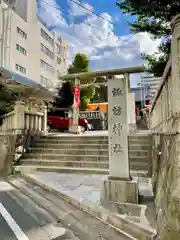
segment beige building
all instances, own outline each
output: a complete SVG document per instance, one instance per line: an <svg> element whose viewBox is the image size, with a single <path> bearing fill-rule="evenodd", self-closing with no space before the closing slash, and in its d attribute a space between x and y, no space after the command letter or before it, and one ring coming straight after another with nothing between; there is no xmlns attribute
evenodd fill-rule
<svg viewBox="0 0 180 240"><path fill-rule="evenodd" d="M26 78L34 81L52 90L56 86L58 78L58 73L66 73L67 46L66 41L64 40L53 31L49 31L47 27L41 22L37 16L37 4L36 0L0 0L0 67L9 70Z"/></svg>

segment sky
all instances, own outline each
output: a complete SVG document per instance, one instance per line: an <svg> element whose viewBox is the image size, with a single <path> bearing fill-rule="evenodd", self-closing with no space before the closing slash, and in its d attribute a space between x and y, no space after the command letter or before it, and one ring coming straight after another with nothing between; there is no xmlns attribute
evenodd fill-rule
<svg viewBox="0 0 180 240"><path fill-rule="evenodd" d="M49 28L55 30L62 38L67 40L68 52L68 64L71 63L75 54L79 52L87 54L90 60L91 66L91 70L97 70L118 68L142 65L144 63L141 58L141 53L146 53L151 54L156 52L160 40L155 40L147 33L143 32L135 35L131 34L129 26L127 22L132 21L136 18L127 15L123 15L122 11L116 6L116 1L114 0L70 0L39 0L38 5L38 13L40 17L46 24ZM101 18L93 14L77 5L73 1L77 2L101 16ZM131 82L134 87L139 79L139 74L131 76Z"/></svg>

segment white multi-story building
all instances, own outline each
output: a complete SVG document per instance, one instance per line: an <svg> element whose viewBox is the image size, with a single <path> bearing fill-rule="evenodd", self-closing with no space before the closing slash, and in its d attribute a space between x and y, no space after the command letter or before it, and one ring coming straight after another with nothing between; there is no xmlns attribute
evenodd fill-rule
<svg viewBox="0 0 180 240"><path fill-rule="evenodd" d="M0 67L9 70L13 73L18 74L24 77L24 79L29 79L44 86L49 89L53 89L56 85L58 80L58 75L66 72L67 48L67 42L53 31L49 31L47 27L40 21L37 15L37 0L0 0Z"/></svg>
<svg viewBox="0 0 180 240"><path fill-rule="evenodd" d="M152 99L154 98L157 90L160 84L161 80L161 78L156 77L148 75L146 76L141 76L141 78L137 85L142 88L143 93L141 94L145 95L143 94L147 95L146 90L147 89L149 89L148 92L149 97Z"/></svg>

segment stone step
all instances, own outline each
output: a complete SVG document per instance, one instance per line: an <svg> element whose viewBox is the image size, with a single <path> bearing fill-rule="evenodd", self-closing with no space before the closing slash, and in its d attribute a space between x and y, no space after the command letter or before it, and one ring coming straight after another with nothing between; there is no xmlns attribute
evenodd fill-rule
<svg viewBox="0 0 180 240"><path fill-rule="evenodd" d="M37 165L46 166L69 167L73 167L77 168L81 167L86 168L109 169L109 163L107 162L97 162L77 161L65 161L49 160L31 159L25 159L27 160L22 160L21 163L23 165ZM148 170L148 163L138 163L130 162L130 168L133 170Z"/></svg>
<svg viewBox="0 0 180 240"><path fill-rule="evenodd" d="M28 173L40 171L45 172L54 172L71 173L78 173L87 174L85 173L92 174L109 174L109 169L90 168L80 168L64 167L50 166L32 165L31 166L27 165L23 165L14 167L15 172L23 172Z"/></svg>
<svg viewBox="0 0 180 240"><path fill-rule="evenodd" d="M108 137L96 136L75 136L64 137L64 136L55 136L51 137L43 137L38 140L37 139L37 143L59 143L57 144L66 143L78 143L95 144L93 143L100 144L108 144ZM129 136L128 139L129 143L147 143L151 144L151 138L150 136L138 135L132 135L134 136Z"/></svg>
<svg viewBox="0 0 180 240"><path fill-rule="evenodd" d="M62 167L46 166L36 165L28 166L30 165L25 166L21 165L22 166L16 166L12 168L17 172L31 173L34 172L38 171L47 172L54 172L69 173L92 174L99 174L108 175L109 173L109 169L105 169L87 168L78 168ZM147 177L148 175L148 171L142 170L130 170L131 176L137 177Z"/></svg>
<svg viewBox="0 0 180 240"><path fill-rule="evenodd" d="M99 139L103 140L107 140L108 138L108 132L107 135L93 135L95 134L89 135L66 135L66 136L55 134L50 135L41 137L41 139L62 139L69 140L73 139L75 140L80 139L93 140L91 139L95 140ZM129 138L151 138L152 136L152 134L150 133L146 133L146 132L142 134L141 134L137 132L135 133L130 133Z"/></svg>
<svg viewBox="0 0 180 240"><path fill-rule="evenodd" d="M143 143L143 144L130 143L129 145L129 149L134 150L144 150L151 151L152 147L151 144L147 144Z"/></svg>
<svg viewBox="0 0 180 240"><path fill-rule="evenodd" d="M89 150L93 149L109 149L109 145L107 144L97 144L91 143L93 144L80 143L82 144L74 143L59 143L61 144L53 143L48 143L44 142L44 143L35 142L32 146L32 148L41 148L62 149L74 149L72 150L81 149L85 149ZM132 143L130 144L129 145L129 149L136 150L145 150L150 151L151 149L151 144L144 144L146 143L140 144Z"/></svg>
<svg viewBox="0 0 180 240"><path fill-rule="evenodd" d="M64 154L46 153L40 153L34 152L36 153L26 153L23 157L23 159L43 159L54 160L69 161L67 160L76 161L89 161L96 162L109 161L109 156L107 155L82 155ZM129 157L130 161L135 162L149 162L149 158L145 156L136 156L130 155Z"/></svg>
<svg viewBox="0 0 180 240"><path fill-rule="evenodd" d="M66 143L71 144L76 143L80 144L84 143L89 144L108 144L108 139L92 139L94 138L90 139L78 138L74 138L74 137L69 139L65 138L59 138L61 137L57 138L58 137L54 138L41 138L35 142L40 143L51 143L62 144Z"/></svg>
<svg viewBox="0 0 180 240"><path fill-rule="evenodd" d="M47 135L49 136L44 136L40 138L43 139L51 139L49 140L56 139L54 140L63 139L65 141L70 141L72 140L77 141L81 139L84 141L87 140L108 140L108 136L107 135L103 136L95 135L73 135L67 136L69 135L64 136L58 135Z"/></svg>
<svg viewBox="0 0 180 240"><path fill-rule="evenodd" d="M132 157L142 157L147 158L151 156L150 153L151 155L150 151L146 150L140 150L142 149L138 150L140 149L136 150L133 150L129 148L129 156Z"/></svg>
<svg viewBox="0 0 180 240"><path fill-rule="evenodd" d="M151 139L147 138L141 138L137 137L139 138L129 138L128 142L129 142L130 145L132 143L137 144L151 144Z"/></svg>
<svg viewBox="0 0 180 240"><path fill-rule="evenodd" d="M49 160L31 159L23 159L21 162L22 165L32 165L49 166L66 167L76 167L80 168L81 167L86 168L109 169L109 163L107 162L99 162L81 161L65 161L53 160Z"/></svg>
<svg viewBox="0 0 180 240"><path fill-rule="evenodd" d="M32 148L28 149L28 152L33 153L49 153L62 154L83 155L103 155L108 156L108 148L106 149L97 149L99 148L94 149L82 148L84 149L79 148L75 149L65 148L65 145L64 148L55 149L51 148Z"/></svg>
<svg viewBox="0 0 180 240"><path fill-rule="evenodd" d="M108 149L109 147L109 145L107 144L88 144L84 143L80 144L76 143L59 143L61 144L53 143L45 143L47 142L41 143L36 142L31 146L34 148L45 148L60 149L64 149L62 148L69 149L97 149L95 148L100 149Z"/></svg>
<svg viewBox="0 0 180 240"><path fill-rule="evenodd" d="M30 153L47 153L64 154L81 155L100 155L107 156L109 155L109 151L107 147L107 149L83 149L79 148L75 149L69 149L64 147L64 148L57 149L49 148L31 148L27 151ZM129 149L129 152L130 156L142 156L146 157L150 154L148 150L133 150Z"/></svg>
<svg viewBox="0 0 180 240"><path fill-rule="evenodd" d="M38 159L58 160L60 161L61 160L68 161L70 159L76 161L91 161L96 162L109 161L109 159L108 155L105 156L101 155L80 155L74 154L76 155L70 154L63 154L47 153L40 153L34 152L36 153L27 153L22 157L25 159L29 158Z"/></svg>

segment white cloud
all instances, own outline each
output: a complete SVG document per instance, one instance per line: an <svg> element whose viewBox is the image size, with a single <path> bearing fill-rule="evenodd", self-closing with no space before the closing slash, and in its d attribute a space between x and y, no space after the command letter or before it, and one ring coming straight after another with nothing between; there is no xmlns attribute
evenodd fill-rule
<svg viewBox="0 0 180 240"><path fill-rule="evenodd" d="M40 17L47 25L48 26L62 26L67 24L64 18L62 17L61 12L58 8L60 8L59 7L56 2L56 0L42 0L44 1L39 0L39 12L38 12Z"/></svg>
<svg viewBox="0 0 180 240"><path fill-rule="evenodd" d="M74 0L74 2L70 0L68 0L68 5L69 5L70 10L71 14L73 14L74 16L83 16L83 15L88 15L91 14L89 11L86 10L87 9L91 11L93 10L93 6L87 3L81 2L79 0ZM81 4L84 8L80 7L78 4ZM86 8L85 10L84 8ZM75 3L75 2L77 2ZM77 3L77 4L76 4Z"/></svg>
<svg viewBox="0 0 180 240"><path fill-rule="evenodd" d="M84 21L76 24L72 22L69 25L67 22L62 16L60 11L54 8L50 8L48 4L41 4L40 15L46 23L50 26L54 26L56 22L56 29L63 38L67 40L68 46L68 62L71 62L72 59L77 52L82 52L88 54L92 64L93 69L103 69L120 67L136 65L140 65L141 63L140 53L153 53L157 50L160 40L153 40L148 33L140 33L133 36L126 35L124 36L117 36L114 32L113 25L106 21L94 15L87 15ZM74 15L84 15L81 10L71 5L71 9ZM101 13L102 16L112 22L112 17L106 13ZM48 3L57 6L55 0L48 0ZM89 26L89 24L93 26ZM100 30L94 29L96 28Z"/></svg>

